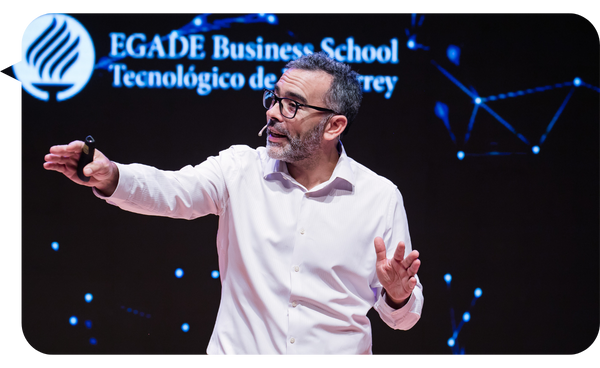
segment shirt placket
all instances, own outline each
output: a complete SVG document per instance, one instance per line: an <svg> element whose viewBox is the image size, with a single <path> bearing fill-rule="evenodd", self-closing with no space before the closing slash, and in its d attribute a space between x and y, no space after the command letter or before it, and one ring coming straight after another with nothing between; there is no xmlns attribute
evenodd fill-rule
<svg viewBox="0 0 600 368"><path fill-rule="evenodd" d="M302 344L303 326L301 318L302 312L302 302L299 297L303 293L302 290L305 281L306 274L303 269L304 259L302 259L302 249L306 247L307 237L310 230L307 226L309 224L310 208L310 192L307 192L303 189L298 218L295 231L294 242L294 249L290 266L290 298L288 302L288 319L289 325L287 339L287 350L288 354L296 354L301 348Z"/></svg>

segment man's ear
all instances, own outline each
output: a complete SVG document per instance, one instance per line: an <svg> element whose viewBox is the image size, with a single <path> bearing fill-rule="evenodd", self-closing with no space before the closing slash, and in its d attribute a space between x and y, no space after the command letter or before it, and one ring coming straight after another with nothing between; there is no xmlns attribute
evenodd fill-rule
<svg viewBox="0 0 600 368"><path fill-rule="evenodd" d="M339 137L346 128L347 124L347 118L343 115L333 115L328 121L324 133L324 139L327 140L332 141Z"/></svg>

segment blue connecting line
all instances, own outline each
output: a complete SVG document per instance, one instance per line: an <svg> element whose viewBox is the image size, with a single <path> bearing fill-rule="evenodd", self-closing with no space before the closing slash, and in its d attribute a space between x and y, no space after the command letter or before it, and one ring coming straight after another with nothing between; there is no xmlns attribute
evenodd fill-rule
<svg viewBox="0 0 600 368"><path fill-rule="evenodd" d="M472 113L471 117L465 138L464 143L466 144L470 136L470 133L473 127L475 119L479 106L478 104L475 104L474 109Z"/></svg>
<svg viewBox="0 0 600 368"><path fill-rule="evenodd" d="M482 103L480 105L493 116L502 124L520 139L527 144L530 145L530 144L526 138L521 134L517 132L516 131L513 127L490 108L486 105L486 104Z"/></svg>
<svg viewBox="0 0 600 368"><path fill-rule="evenodd" d="M471 310L475 305L477 299L481 297L483 291L479 288L476 288L474 292L474 297L471 302L468 310L463 314L460 322L457 327L456 324L454 310L452 306L450 308L451 319L452 329L452 336L448 339L447 343L450 348L454 354L464 354L464 346L460 347L458 343L458 336L464 324L465 323L470 321L471 317ZM447 285L448 292L450 292L450 284L452 278L450 274L446 274L445 278Z"/></svg>
<svg viewBox="0 0 600 368"><path fill-rule="evenodd" d="M264 23L277 24L279 19L273 14L251 14L239 17L220 19L214 20L211 24L207 20L208 14L202 14L197 16L189 23L175 31L181 36L201 32L208 32L224 28L228 28L235 23L242 23L246 24L253 23ZM126 58L128 56L123 56L121 57L102 57L95 66L95 69L108 69L108 67L116 61ZM170 36L166 35L160 38L161 41L167 41ZM144 45L149 46L153 43L149 42Z"/></svg>
<svg viewBox="0 0 600 368"><path fill-rule="evenodd" d="M461 83L448 72L433 60L431 62L448 78L461 89L473 100L477 97L468 89Z"/></svg>
<svg viewBox="0 0 600 368"><path fill-rule="evenodd" d="M540 139L540 145L545 141L546 137L549 133L553 127L556 121L561 114L563 110L573 93L575 89L574 87L573 87L568 94L562 104L558 110L547 128L545 133L544 133Z"/></svg>
<svg viewBox="0 0 600 368"><path fill-rule="evenodd" d="M483 107L487 111L494 117L503 125L520 139L527 144L530 145L527 139L521 134L517 132L513 127L490 108L484 104L481 98L477 96L467 88L442 67L433 60L431 62L449 79L469 96L473 101L478 101L475 103ZM474 122L474 114L478 111L474 110L471 120L468 132L468 135L471 129Z"/></svg>

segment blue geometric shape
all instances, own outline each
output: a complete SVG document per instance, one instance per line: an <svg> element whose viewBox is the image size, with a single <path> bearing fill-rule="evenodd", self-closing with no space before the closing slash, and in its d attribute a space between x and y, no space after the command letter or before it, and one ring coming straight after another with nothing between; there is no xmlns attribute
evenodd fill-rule
<svg viewBox="0 0 600 368"><path fill-rule="evenodd" d="M211 272L211 276L214 280L215 279L219 278L220 273L218 272L220 271L214 270Z"/></svg>
<svg viewBox="0 0 600 368"><path fill-rule="evenodd" d="M90 344L92 345L96 345L97 343L97 342L96 338L92 337L89 340Z"/></svg>
<svg viewBox="0 0 600 368"><path fill-rule="evenodd" d="M460 62L460 53L461 51L459 47L454 45L449 45L447 49L447 56L449 60L453 63L458 66Z"/></svg>
<svg viewBox="0 0 600 368"><path fill-rule="evenodd" d="M436 102L435 108L435 112L436 116L443 120L448 118L448 106L445 104L441 102Z"/></svg>
<svg viewBox="0 0 600 368"><path fill-rule="evenodd" d="M537 146L533 146L532 148L532 152L535 154L538 154L540 150L540 147L536 145Z"/></svg>
<svg viewBox="0 0 600 368"><path fill-rule="evenodd" d="M577 87L580 85L581 85L582 81L579 77L576 77L573 81L573 85Z"/></svg>
<svg viewBox="0 0 600 368"><path fill-rule="evenodd" d="M188 323L183 323L185 324L182 324L181 328L183 332L188 332L190 327Z"/></svg>
<svg viewBox="0 0 600 368"><path fill-rule="evenodd" d="M463 320L464 322L468 322L469 321L471 317L469 312L465 312L463 315Z"/></svg>
<svg viewBox="0 0 600 368"><path fill-rule="evenodd" d="M177 278L181 278L182 277L184 273L182 269L181 268L177 268L175 271L175 275Z"/></svg>
<svg viewBox="0 0 600 368"><path fill-rule="evenodd" d="M58 251L59 247L59 243L57 242L52 242L51 245L52 249L56 251Z"/></svg>
<svg viewBox="0 0 600 368"><path fill-rule="evenodd" d="M449 133L453 142L456 143L456 140L454 135L451 130L449 123L449 117L448 112L449 110L447 105L443 103L438 101L435 106L434 110L437 117L438 117L443 121L445 126Z"/></svg>
<svg viewBox="0 0 600 368"><path fill-rule="evenodd" d="M91 293L87 293L86 295L85 293L85 300L88 304L89 303L93 300L93 295Z"/></svg>
<svg viewBox="0 0 600 368"><path fill-rule="evenodd" d="M449 338L447 342L448 346L453 347L455 344L455 340L453 338Z"/></svg>
<svg viewBox="0 0 600 368"><path fill-rule="evenodd" d="M69 323L74 326L77 325L78 321L77 317L73 316L71 318L70 316Z"/></svg>
<svg viewBox="0 0 600 368"><path fill-rule="evenodd" d="M85 323L85 325L87 329L91 329L92 327L92 321L90 320L86 320Z"/></svg>
<svg viewBox="0 0 600 368"><path fill-rule="evenodd" d="M477 298L481 297L482 293L482 289L480 288L476 288L474 292L475 297Z"/></svg>
<svg viewBox="0 0 600 368"><path fill-rule="evenodd" d="M462 151L458 151L457 156L458 159L461 160L465 157L465 153Z"/></svg>
<svg viewBox="0 0 600 368"><path fill-rule="evenodd" d="M444 280L445 280L447 284L451 284L450 283L452 279L452 278L451 274L447 273L449 274L444 275Z"/></svg>

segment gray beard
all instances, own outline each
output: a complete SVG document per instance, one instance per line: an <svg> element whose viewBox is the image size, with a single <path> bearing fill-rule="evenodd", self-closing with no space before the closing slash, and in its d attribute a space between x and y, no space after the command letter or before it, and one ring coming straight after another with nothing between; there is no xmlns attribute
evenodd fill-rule
<svg viewBox="0 0 600 368"><path fill-rule="evenodd" d="M301 137L290 137L289 133L285 130L278 129L288 137L288 142L276 143L270 142L267 137L267 153L270 158L290 163L295 163L301 161L310 161L316 154L320 146L323 139L323 134L327 119L324 119L311 130L307 132Z"/></svg>

